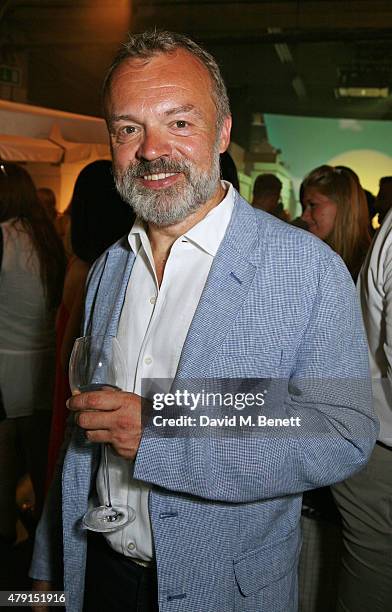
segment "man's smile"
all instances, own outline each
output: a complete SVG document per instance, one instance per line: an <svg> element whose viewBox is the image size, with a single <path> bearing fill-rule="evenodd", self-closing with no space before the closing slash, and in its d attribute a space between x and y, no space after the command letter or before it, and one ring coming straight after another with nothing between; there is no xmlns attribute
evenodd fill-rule
<svg viewBox="0 0 392 612"><path fill-rule="evenodd" d="M154 189L166 188L174 184L182 173L180 172L166 172L164 173L146 174L138 178L143 186Z"/></svg>
<svg viewBox="0 0 392 612"><path fill-rule="evenodd" d="M147 175L143 176L143 179L146 180L152 181L155 180L159 180L164 179L168 177L173 176L178 173L159 173L161 174L157 174Z"/></svg>

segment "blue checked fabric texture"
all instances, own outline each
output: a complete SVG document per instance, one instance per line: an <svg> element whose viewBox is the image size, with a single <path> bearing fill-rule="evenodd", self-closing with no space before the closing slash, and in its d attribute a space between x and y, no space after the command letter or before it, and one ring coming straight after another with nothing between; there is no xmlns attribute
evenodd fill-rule
<svg viewBox="0 0 392 612"><path fill-rule="evenodd" d="M273 416L300 417L302 426L285 435L277 431L260 435L157 436L149 427L145 430L135 464L134 477L151 483L150 508L159 580L159 608L161 612L295 612L297 608L297 570L300 547L301 492L345 479L365 464L376 440L378 425L372 409L366 345L355 289L348 272L340 258L315 237L253 208L237 194L232 219L212 266L182 352L177 375L179 379L270 378L278 389L269 410ZM37 578L53 578L62 537L67 611L82 611L86 536L80 525L93 486L98 459L75 427L69 444L62 473L62 502L56 494L61 488L55 484L38 530L31 574ZM115 335L134 258L125 237L108 250L96 263L88 279L84 333Z"/></svg>

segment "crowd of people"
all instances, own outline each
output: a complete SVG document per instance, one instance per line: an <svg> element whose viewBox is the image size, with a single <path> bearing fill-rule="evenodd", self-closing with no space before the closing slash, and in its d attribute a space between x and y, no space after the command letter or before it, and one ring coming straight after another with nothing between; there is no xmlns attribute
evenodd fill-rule
<svg viewBox="0 0 392 612"><path fill-rule="evenodd" d="M179 34L155 31L130 36L115 59L104 81L104 107L113 160L93 162L80 172L66 215L58 216L54 194L48 189L37 189L22 165L0 162L0 541L4 558L14 544L16 520L15 491L21 474L29 472L34 487L37 528L30 574L34 590L66 590L67 611L78 611L289 612L307 612L385 612L392 607L391 503L392 413L391 372L392 234L392 177L382 177L375 205L381 225L372 242L369 201L356 173L348 167L323 165L312 170L302 181L299 194L303 217L292 224L281 200L282 183L277 176L265 173L255 178L252 205L241 198L235 165L227 152L230 140L231 118L226 88L215 59L192 40ZM268 432L250 419L253 430L229 429L234 407L225 403L221 431L158 432L142 399L145 380L171 381L167 391L196 380L215 385L234 379L239 389L252 396L262 380L264 414L275 424ZM78 335L115 335L126 358L128 381L126 388L82 392L71 397L67 368L73 344ZM113 499L135 508L135 519L119 529L102 533L89 532L82 525L83 514L98 500L105 505L106 463L99 453L100 443L109 444L109 473ZM333 558L333 578L325 594L326 569Z"/></svg>

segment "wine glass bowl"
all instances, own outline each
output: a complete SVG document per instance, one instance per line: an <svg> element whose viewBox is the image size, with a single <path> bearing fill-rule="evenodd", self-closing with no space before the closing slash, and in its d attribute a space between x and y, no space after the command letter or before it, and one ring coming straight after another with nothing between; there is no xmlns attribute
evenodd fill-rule
<svg viewBox="0 0 392 612"><path fill-rule="evenodd" d="M127 380L127 373L125 360L118 341L114 336L106 335L94 335L77 338L74 344L69 365L69 380L71 391L73 395L86 392L99 391L110 388L116 391L126 388ZM98 532L109 532L114 531L133 521L135 517L135 510L128 506L116 504L112 505L109 473L107 444L102 444L103 470L106 499L105 504L91 509L84 516L82 521L85 528Z"/></svg>
<svg viewBox="0 0 392 612"><path fill-rule="evenodd" d="M72 394L90 391L100 390L104 387L110 387L120 390L126 388L127 378L125 360L118 341L114 336L100 335L94 336L84 336L76 339L72 351L69 364L69 382Z"/></svg>

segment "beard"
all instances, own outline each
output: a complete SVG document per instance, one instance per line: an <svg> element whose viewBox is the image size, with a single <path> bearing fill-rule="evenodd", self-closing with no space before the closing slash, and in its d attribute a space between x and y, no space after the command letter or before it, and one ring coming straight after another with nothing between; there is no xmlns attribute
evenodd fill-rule
<svg viewBox="0 0 392 612"><path fill-rule="evenodd" d="M161 158L150 162L145 160L131 164L123 173L115 172L115 181L117 189L123 200L129 204L138 216L146 222L161 226L167 226L180 222L198 209L213 196L217 188L220 175L219 150L218 142L215 142L210 169L206 171L200 170L193 163L186 159L173 159ZM185 179L169 187L155 190L140 185L137 180L140 177L153 174L168 173L181 172Z"/></svg>

